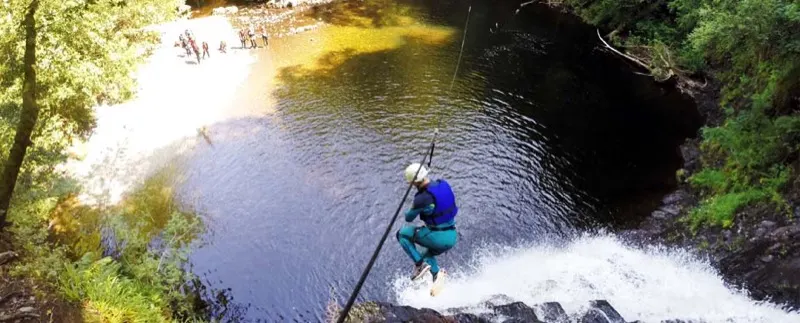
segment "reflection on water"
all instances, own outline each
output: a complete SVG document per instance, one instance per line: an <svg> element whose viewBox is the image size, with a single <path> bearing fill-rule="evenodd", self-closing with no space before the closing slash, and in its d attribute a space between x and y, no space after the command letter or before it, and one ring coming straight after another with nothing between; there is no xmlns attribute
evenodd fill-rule
<svg viewBox="0 0 800 323"><path fill-rule="evenodd" d="M697 121L686 117L693 108L675 93L629 73L616 59L594 50L591 30L547 9L528 10L495 34L489 31L499 14L488 4L475 4L461 71L452 92L448 88L458 54L460 29L467 6L448 2L427 8L385 1L366 1L326 7L311 14L332 24L322 29L274 41L269 49L261 52L247 85L230 105L266 112L263 117L242 117L209 126L214 146L200 146L188 158L182 195L198 197L188 203L205 216L209 231L207 244L193 253L194 268L212 287L229 289L236 302L250 307L247 316L271 321L314 321L322 314L331 286L340 294L349 293L405 189L401 175L405 165L422 157L437 124L442 134L433 161L432 177L445 176L453 185L460 203L459 245L440 259L444 267L468 265L471 254L485 244L514 245L522 241L566 241L577 232L609 224L622 224L633 215L640 215L671 185L678 163L677 144L696 129ZM388 241L361 294L362 299L391 300L393 279L410 271L411 264L393 240ZM640 208L631 201L647 201Z"/></svg>

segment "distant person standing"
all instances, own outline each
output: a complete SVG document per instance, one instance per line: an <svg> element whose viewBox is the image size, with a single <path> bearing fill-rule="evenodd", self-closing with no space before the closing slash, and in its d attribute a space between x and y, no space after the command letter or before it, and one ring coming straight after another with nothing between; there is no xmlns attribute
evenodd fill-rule
<svg viewBox="0 0 800 323"><path fill-rule="evenodd" d="M196 56L198 64L200 63L201 59L200 55L200 51L197 45L195 40L190 38L190 44L193 51Z"/></svg>
<svg viewBox="0 0 800 323"><path fill-rule="evenodd" d="M183 34L180 34L179 37L180 42L182 49L184 49L186 52L187 56L190 56L191 54L189 43L185 37L184 38Z"/></svg>
<svg viewBox="0 0 800 323"><path fill-rule="evenodd" d="M252 47L250 48L255 48L257 47L255 35L255 31L253 25L251 24L248 30L248 33L250 41Z"/></svg>
<svg viewBox="0 0 800 323"><path fill-rule="evenodd" d="M241 48L247 48L246 42L246 38L245 29L243 28L239 30L239 36L241 44Z"/></svg>
<svg viewBox="0 0 800 323"><path fill-rule="evenodd" d="M269 46L268 45L268 39L266 27L265 25L262 25L260 30L261 34L261 37L265 47Z"/></svg>
<svg viewBox="0 0 800 323"><path fill-rule="evenodd" d="M207 42L205 41L203 41L202 44L203 55L203 59L207 58L206 57L207 55L210 59L209 47Z"/></svg>

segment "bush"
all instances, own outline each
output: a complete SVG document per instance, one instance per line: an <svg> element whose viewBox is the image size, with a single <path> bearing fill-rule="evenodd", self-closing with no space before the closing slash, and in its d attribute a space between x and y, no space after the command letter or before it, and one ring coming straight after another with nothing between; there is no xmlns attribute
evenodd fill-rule
<svg viewBox="0 0 800 323"><path fill-rule="evenodd" d="M800 88L800 25L800 3L794 0L751 0L729 1L707 0L618 1L604 0L565 0L564 4L573 8L584 20L617 33L623 33L627 36L618 42L649 62L654 76L663 78L670 71L708 71L723 82L721 106L728 107L727 119L722 126L703 129L703 169L689 178L690 183L703 191L706 198L688 217L694 228L703 224L730 226L737 210L748 204L764 201L772 201L785 208L786 204L779 191L792 175L787 165L795 158L800 147L800 116L790 113L797 108L791 105Z"/></svg>
<svg viewBox="0 0 800 323"><path fill-rule="evenodd" d="M165 316L163 312L164 302L157 289L122 275L122 265L108 257L95 260L95 255L88 254L78 262L65 264L59 279L59 285L60 289L67 299L84 304L84 318L90 322L166 322Z"/></svg>
<svg viewBox="0 0 800 323"><path fill-rule="evenodd" d="M706 167L689 178L690 183L696 187L704 190L709 197L690 216L693 227L704 223L717 225L730 226L736 211L743 206L756 202L771 200L780 206L785 207L787 202L781 197L780 191L790 176L790 169L782 165L798 148L798 142L792 138L800 134L800 118L793 116L783 116L774 119L757 110L744 110L734 116L729 116L728 120L720 127L703 129L704 140L702 147L705 153ZM721 158L722 166L718 168L711 166Z"/></svg>
<svg viewBox="0 0 800 323"><path fill-rule="evenodd" d="M170 172L163 172L148 180L118 207L103 211L77 205L67 192L64 198L49 195L42 191L30 191L19 194L10 217L15 223L15 233L23 250L24 257L15 270L15 274L31 277L61 294L67 299L82 304L85 319L90 322L151 322L202 321L204 313L194 307L201 302L190 285L198 278L184 270L190 244L202 231L202 223L196 215L180 210L171 196ZM61 243L51 243L48 224L62 228L56 236ZM103 232L104 244L96 243L98 232ZM148 204L146 209L139 204ZM58 221L50 220L54 215Z"/></svg>

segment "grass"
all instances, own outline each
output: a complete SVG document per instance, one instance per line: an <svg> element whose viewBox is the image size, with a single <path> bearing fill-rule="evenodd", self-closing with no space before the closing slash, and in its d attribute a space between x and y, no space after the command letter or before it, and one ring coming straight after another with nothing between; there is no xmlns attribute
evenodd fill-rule
<svg viewBox="0 0 800 323"><path fill-rule="evenodd" d="M189 285L196 277L182 268L186 262L190 244L202 231L202 224L195 214L181 210L172 196L173 173L166 169L146 181L118 206L102 210L80 205L73 197L75 192L49 191L52 195L46 195L42 192L30 191L20 195L10 217L15 224L14 233L22 250L23 258L14 270L14 274L32 278L54 290L67 300L81 304L86 322L174 322L203 321L203 313L195 308L198 298Z"/></svg>

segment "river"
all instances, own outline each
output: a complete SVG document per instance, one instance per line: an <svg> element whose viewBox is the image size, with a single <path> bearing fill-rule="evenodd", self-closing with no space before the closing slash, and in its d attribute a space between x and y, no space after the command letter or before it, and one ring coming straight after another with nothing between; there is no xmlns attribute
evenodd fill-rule
<svg viewBox="0 0 800 323"><path fill-rule="evenodd" d="M267 321L319 321L332 298L342 302L350 293L406 189L401 173L407 164L422 159L437 125L440 131L430 175L449 179L459 202L458 245L439 259L444 269L453 273L452 290L437 300L421 294L424 289L405 283L412 265L391 235L360 294L360 300L382 300L440 309L474 305L497 292L528 301L563 301L571 311L588 298L608 298L627 319L702 315L704 307L669 309L669 302L694 303L703 290L668 295L648 303L649 309L635 306L640 292L658 285L646 295L664 294L663 281L649 278L671 275L676 290L708 285L711 297L736 299L723 305L745 304L745 317L757 307L739 292L728 290L708 266L683 254L633 249L604 232L634 224L649 213L675 183L675 172L680 166L679 143L696 132L702 122L691 101L672 88L637 74L624 61L602 50L593 28L546 6L527 6L515 15L516 4L473 1L462 58L452 91L449 86L456 68L469 3L463 1L366 1L332 6L311 13L327 25L309 32L271 40L270 48L255 51L246 79L226 103L227 109L248 111L209 125L210 144L200 143L183 155L182 201L203 216L209 232L191 255L192 269L211 290L223 290L230 300L228 316ZM769 306L764 315L784 315ZM518 285L507 278L519 274Z"/></svg>
<svg viewBox="0 0 800 323"><path fill-rule="evenodd" d="M668 87L655 85L647 77L634 75L622 61L600 50L592 29L570 17L542 7L527 8L515 17L514 8L477 3L472 8L462 61L451 92L450 85L457 61L468 5L454 2L429 6L410 4L388 6L382 16L369 9L319 14L334 25L271 44L269 50L260 52L244 91L233 103L271 112L210 125L214 145L197 148L188 159L184 189L207 220L211 233L192 257L195 270L217 286L231 288L234 301L251 305L249 315L268 319L316 317L330 298L330 288L347 297L404 192L402 169L425 154L437 124L440 132L432 165L432 177L446 177L455 188L460 206L458 246L441 258L445 269L462 267L483 244L516 245L523 241L567 240L581 231L647 214L647 201L654 203L669 189L680 161L676 146L700 125L690 100ZM393 277L410 273L411 264L391 236L360 295L365 299L393 299ZM316 62L295 58L306 51L316 51ZM283 64L272 80L258 74ZM296 66L283 60L301 60Z"/></svg>

